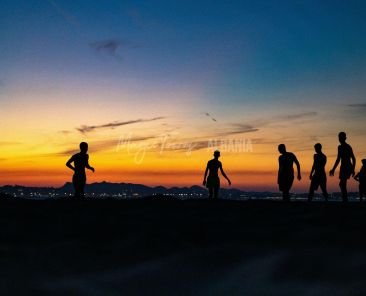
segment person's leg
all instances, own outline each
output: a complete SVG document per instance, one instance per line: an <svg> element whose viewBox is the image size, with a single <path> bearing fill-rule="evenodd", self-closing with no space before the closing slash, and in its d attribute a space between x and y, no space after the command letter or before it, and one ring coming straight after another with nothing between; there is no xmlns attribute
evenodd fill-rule
<svg viewBox="0 0 366 296"><path fill-rule="evenodd" d="M289 193L288 192L284 190L283 193L283 201L287 202L289 199Z"/></svg>
<svg viewBox="0 0 366 296"><path fill-rule="evenodd" d="M83 198L84 196L84 190L86 183L86 177L82 175L74 175L73 180L73 182L75 190L75 198Z"/></svg>
<svg viewBox="0 0 366 296"><path fill-rule="evenodd" d="M308 198L308 201L311 202L314 196L315 187L314 180L312 180L310 186Z"/></svg>
<svg viewBox="0 0 366 296"><path fill-rule="evenodd" d="M219 197L219 187L214 187L214 199L218 199Z"/></svg>
<svg viewBox="0 0 366 296"><path fill-rule="evenodd" d="M283 185L283 201L288 202L290 200L289 187L287 183L284 187Z"/></svg>
<svg viewBox="0 0 366 296"><path fill-rule="evenodd" d="M85 197L84 190L85 185L81 182L80 181L79 187L80 185L79 190L79 192L80 198L84 198Z"/></svg>
<svg viewBox="0 0 366 296"><path fill-rule="evenodd" d="M283 192L283 199L285 202L289 202L290 200L290 194L288 190L287 190Z"/></svg>
<svg viewBox="0 0 366 296"><path fill-rule="evenodd" d="M80 184L80 192L81 198L84 198L85 197L85 193L86 179L84 176L82 179L81 177Z"/></svg>
<svg viewBox="0 0 366 296"><path fill-rule="evenodd" d="M285 201L290 201L290 191L292 187L294 179L294 176L289 176L285 185L285 192L284 190L285 197Z"/></svg>
<svg viewBox="0 0 366 296"><path fill-rule="evenodd" d="M359 186L359 194L360 202L362 202L363 194L363 189L361 183Z"/></svg>
<svg viewBox="0 0 366 296"><path fill-rule="evenodd" d="M212 199L213 197L213 187L209 187L208 189L209 193L209 199Z"/></svg>
<svg viewBox="0 0 366 296"><path fill-rule="evenodd" d="M75 188L75 197L78 198L82 198L83 196L83 190L81 184L80 186L80 182L77 182Z"/></svg>
<svg viewBox="0 0 366 296"><path fill-rule="evenodd" d="M342 198L343 202L348 202L348 198L347 185L347 180L346 178L342 178L341 180L340 178L340 182L339 185L341 190Z"/></svg>
<svg viewBox="0 0 366 296"><path fill-rule="evenodd" d="M283 192L282 193L282 200L285 201L289 201L289 188L290 188L288 180L286 180L283 178L279 184L279 191Z"/></svg>
<svg viewBox="0 0 366 296"><path fill-rule="evenodd" d="M78 178L76 175L74 175L72 180L74 189L74 196L75 198L79 198L80 196L80 192Z"/></svg>
<svg viewBox="0 0 366 296"><path fill-rule="evenodd" d="M328 201L328 197L329 197L326 186L326 181L322 181L320 184L320 187L322 191L323 196L324 196L326 202Z"/></svg>
<svg viewBox="0 0 366 296"><path fill-rule="evenodd" d="M279 190L282 194L282 200L286 199L285 198L284 189L283 187L284 187L283 183L279 183L278 186L279 184Z"/></svg>

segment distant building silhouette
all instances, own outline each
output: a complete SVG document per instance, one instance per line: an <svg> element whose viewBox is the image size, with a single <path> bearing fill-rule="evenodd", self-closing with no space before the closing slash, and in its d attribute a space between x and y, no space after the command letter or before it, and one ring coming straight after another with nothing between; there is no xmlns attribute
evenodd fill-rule
<svg viewBox="0 0 366 296"><path fill-rule="evenodd" d="M339 185L341 190L343 202L348 202L347 181L351 176L354 176L355 172L356 159L353 152L352 148L346 141L347 137L345 132L339 132L338 136L340 144L338 147L338 151L337 158L333 167L330 171L330 176L334 176L335 171L340 162L341 162L339 177L340 180Z"/></svg>
<svg viewBox="0 0 366 296"><path fill-rule="evenodd" d="M94 168L89 165L89 155L87 154L88 148L88 144L83 141L80 145L80 152L74 155L67 161L66 166L73 170L74 174L72 180L75 192L75 198L84 198L84 190L86 183L86 175L85 170L86 168L94 172L95 172ZM74 163L74 166L71 164Z"/></svg>
<svg viewBox="0 0 366 296"><path fill-rule="evenodd" d="M294 154L286 151L286 147L285 144L280 144L278 147L278 151L280 152L279 161L278 179L277 182L279 186L279 190L282 191L283 199L285 201L290 201L290 192L294 179L294 172L293 165L295 162L297 169L297 176L298 180L301 180L301 175L300 166L299 162Z"/></svg>
<svg viewBox="0 0 366 296"><path fill-rule="evenodd" d="M228 181L229 185L231 185L231 181L230 180L225 173L222 166L222 163L218 160L220 156L220 151L216 150L214 153L214 157L212 160L208 161L205 172L204 176L203 185L207 187L209 191L209 198L212 199L217 199L219 196L220 180L218 174L218 172L219 168L221 172L224 177Z"/></svg>
<svg viewBox="0 0 366 296"><path fill-rule="evenodd" d="M314 160L312 168L310 174L310 178L311 182L310 187L308 199L310 201L312 201L314 195L314 191L318 189L319 185L321 189L324 197L327 202L328 200L328 194L326 186L327 182L327 178L326 174L325 167L327 160L327 158L325 154L323 154L322 150L322 146L319 142L318 143L314 145L314 147L316 154L314 154Z"/></svg>
<svg viewBox="0 0 366 296"><path fill-rule="evenodd" d="M362 159L362 166L360 172L358 173L354 176L354 179L359 182L359 192L360 202L362 202L363 196L364 195L366 195L366 159Z"/></svg>

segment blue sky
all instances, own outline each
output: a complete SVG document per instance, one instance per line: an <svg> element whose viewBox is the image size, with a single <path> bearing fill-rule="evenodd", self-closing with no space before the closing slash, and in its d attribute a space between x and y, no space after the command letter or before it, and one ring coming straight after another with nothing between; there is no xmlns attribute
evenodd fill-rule
<svg viewBox="0 0 366 296"><path fill-rule="evenodd" d="M350 87L364 76L365 62L366 4L362 1L181 1L51 1L2 1L1 17L2 55L0 62L4 73L10 72L10 77L3 73L3 80L17 79L19 72L36 71L55 74L55 69L64 74L77 75L85 77L104 76L118 80L127 76L131 79L141 80L145 84L175 85L184 83L188 86L204 83L210 96L226 94L227 99L237 101L246 93L260 95L287 89L309 87L339 87L340 80ZM106 56L108 51L100 52L102 56L94 57L89 44L104 40L114 40L121 43L115 52L123 59L120 64Z"/></svg>

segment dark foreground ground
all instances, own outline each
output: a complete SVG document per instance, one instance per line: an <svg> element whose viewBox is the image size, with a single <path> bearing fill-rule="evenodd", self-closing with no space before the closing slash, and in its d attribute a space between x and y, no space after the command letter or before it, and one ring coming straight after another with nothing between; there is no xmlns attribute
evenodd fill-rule
<svg viewBox="0 0 366 296"><path fill-rule="evenodd" d="M355 203L344 206L339 203L329 204L315 203L310 205L300 202L288 204L266 201L248 202L226 201L170 201L148 200L124 201L11 201L1 200L0 205L0 295L101 295L105 296L124 295L366 295L366 207Z"/></svg>

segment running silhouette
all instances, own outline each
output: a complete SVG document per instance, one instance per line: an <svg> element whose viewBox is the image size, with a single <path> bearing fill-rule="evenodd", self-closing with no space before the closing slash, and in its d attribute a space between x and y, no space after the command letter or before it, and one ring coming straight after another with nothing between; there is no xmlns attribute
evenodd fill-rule
<svg viewBox="0 0 366 296"><path fill-rule="evenodd" d="M359 182L359 192L360 202L362 202L363 196L364 195L366 195L366 159L362 159L362 166L360 172L358 173L354 176L354 179Z"/></svg>
<svg viewBox="0 0 366 296"><path fill-rule="evenodd" d="M228 182L229 185L231 185L231 181L230 180L225 173L222 166L222 163L218 160L220 156L220 151L216 150L214 153L214 157L212 160L208 161L204 176L203 185L207 187L209 191L209 198L212 199L217 199L219 195L218 196L220 185L220 180L218 174L218 172L219 168L221 172L224 177Z"/></svg>
<svg viewBox="0 0 366 296"><path fill-rule="evenodd" d="M290 201L290 192L294 179L294 173L293 164L295 163L297 167L297 180L301 180L300 164L295 155L295 154L286 151L286 147L283 143L278 146L278 151L280 152L279 161L278 179L277 182L279 186L279 190L282 191L283 201Z"/></svg>
<svg viewBox="0 0 366 296"><path fill-rule="evenodd" d="M322 150L322 146L319 142L318 143L314 145L314 147L316 154L314 154L314 160L312 168L310 174L310 178L311 182L310 187L308 199L310 201L312 201L314 195L314 191L316 191L320 185L321 190L326 201L328 201L328 195L326 186L327 182L327 178L325 170L325 166L327 161L327 158L325 154L323 154Z"/></svg>
<svg viewBox="0 0 366 296"><path fill-rule="evenodd" d="M333 167L329 174L330 176L334 176L335 171L340 161L341 163L339 177L340 181L339 185L341 190L343 202L347 202L348 200L347 185L347 181L350 177L355 175L355 171L356 159L353 152L352 148L346 141L347 137L345 132L340 132L338 136L340 144L338 147L338 153L337 158Z"/></svg>
<svg viewBox="0 0 366 296"><path fill-rule="evenodd" d="M89 155L87 154L88 150L88 145L86 142L80 143L80 152L74 155L67 161L66 166L75 172L72 180L75 192L75 198L84 198L84 190L86 183L86 177L85 168L95 172L94 168L89 165ZM74 163L74 166L71 164Z"/></svg>

